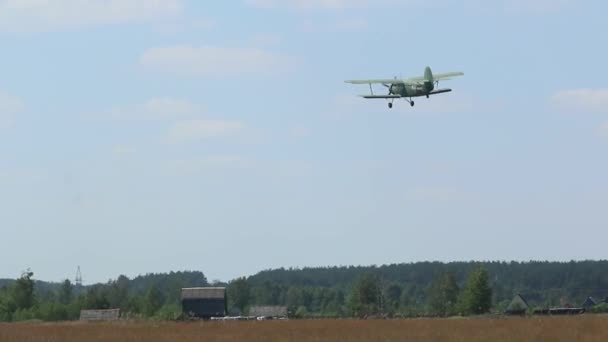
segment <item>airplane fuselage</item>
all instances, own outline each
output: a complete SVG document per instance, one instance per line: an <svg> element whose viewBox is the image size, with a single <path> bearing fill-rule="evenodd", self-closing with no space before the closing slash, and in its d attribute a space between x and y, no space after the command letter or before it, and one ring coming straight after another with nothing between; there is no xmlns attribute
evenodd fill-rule
<svg viewBox="0 0 608 342"><path fill-rule="evenodd" d="M398 83L389 85L389 95L398 95L404 97L413 97L426 96L435 89L434 82L428 81L421 84L408 84Z"/></svg>

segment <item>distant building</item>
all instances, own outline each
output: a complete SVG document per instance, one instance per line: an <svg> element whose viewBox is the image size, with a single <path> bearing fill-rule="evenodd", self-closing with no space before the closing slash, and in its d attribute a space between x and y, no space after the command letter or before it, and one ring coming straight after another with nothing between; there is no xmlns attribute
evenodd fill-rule
<svg viewBox="0 0 608 342"><path fill-rule="evenodd" d="M251 306L249 312L249 316L268 318L288 318L288 308L285 306Z"/></svg>
<svg viewBox="0 0 608 342"><path fill-rule="evenodd" d="M181 296L182 310L187 316L205 319L209 319L213 317L225 317L227 310L226 288L222 287L200 287L198 288L183 288L181 291Z"/></svg>
<svg viewBox="0 0 608 342"><path fill-rule="evenodd" d="M542 309L538 309L534 310L533 314L536 315L577 315L585 313L585 309L583 308L576 308L567 307L563 308L556 308Z"/></svg>
<svg viewBox="0 0 608 342"><path fill-rule="evenodd" d="M529 309L529 305L525 298L521 295L517 294L510 303L506 310L505 309L505 314L510 315L524 315L527 311Z"/></svg>
<svg viewBox="0 0 608 342"><path fill-rule="evenodd" d="M120 319L120 309L110 309L108 310L80 310L80 321L112 321Z"/></svg>
<svg viewBox="0 0 608 342"><path fill-rule="evenodd" d="M588 297L583 303L583 304L580 306L586 310L589 310L598 304L596 300L592 297Z"/></svg>

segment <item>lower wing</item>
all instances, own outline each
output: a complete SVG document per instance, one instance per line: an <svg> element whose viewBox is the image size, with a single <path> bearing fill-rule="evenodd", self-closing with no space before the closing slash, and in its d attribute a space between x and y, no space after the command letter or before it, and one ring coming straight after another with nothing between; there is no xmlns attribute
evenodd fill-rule
<svg viewBox="0 0 608 342"><path fill-rule="evenodd" d="M363 98L368 99L398 99L402 97L399 95L359 95Z"/></svg>
<svg viewBox="0 0 608 342"><path fill-rule="evenodd" d="M411 96L390 95L360 95L360 97L367 99L393 99L408 98ZM434 90L428 93L428 95L434 95L443 93L447 93L452 91L452 89L446 88L444 89L440 89ZM415 97L424 96L427 94L419 94L421 95L412 96Z"/></svg>

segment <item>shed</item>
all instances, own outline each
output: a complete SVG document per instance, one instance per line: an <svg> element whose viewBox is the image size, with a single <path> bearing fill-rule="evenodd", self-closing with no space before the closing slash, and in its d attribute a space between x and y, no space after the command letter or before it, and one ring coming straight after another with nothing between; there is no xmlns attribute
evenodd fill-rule
<svg viewBox="0 0 608 342"><path fill-rule="evenodd" d="M519 294L517 294L510 303L506 310L505 309L505 314L510 315L524 315L529 308L529 304L523 296Z"/></svg>
<svg viewBox="0 0 608 342"><path fill-rule="evenodd" d="M583 303L581 306L583 308L587 310L591 309L592 308L598 304L596 300L592 297L587 297L587 298Z"/></svg>
<svg viewBox="0 0 608 342"><path fill-rule="evenodd" d="M249 311L250 316L269 318L284 318L288 317L288 308L285 306L252 306Z"/></svg>
<svg viewBox="0 0 608 342"><path fill-rule="evenodd" d="M80 310L80 321L111 321L118 320L120 316L120 309L110 309L106 310Z"/></svg>
<svg viewBox="0 0 608 342"><path fill-rule="evenodd" d="M196 288L182 288L181 295L182 311L187 315L198 318L209 319L213 317L225 317L227 310L227 306L226 289L223 287L198 287Z"/></svg>

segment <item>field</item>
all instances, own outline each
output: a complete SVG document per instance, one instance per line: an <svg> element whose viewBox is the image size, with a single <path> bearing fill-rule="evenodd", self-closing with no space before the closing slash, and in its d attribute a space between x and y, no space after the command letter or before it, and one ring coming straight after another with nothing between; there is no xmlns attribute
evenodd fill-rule
<svg viewBox="0 0 608 342"><path fill-rule="evenodd" d="M73 323L28 323L0 324L0 341L54 342L91 341L239 341L447 341L608 341L608 316L584 315L575 317L513 318L445 319L379 320L322 320L226 322L203 322L181 323L159 322Z"/></svg>

